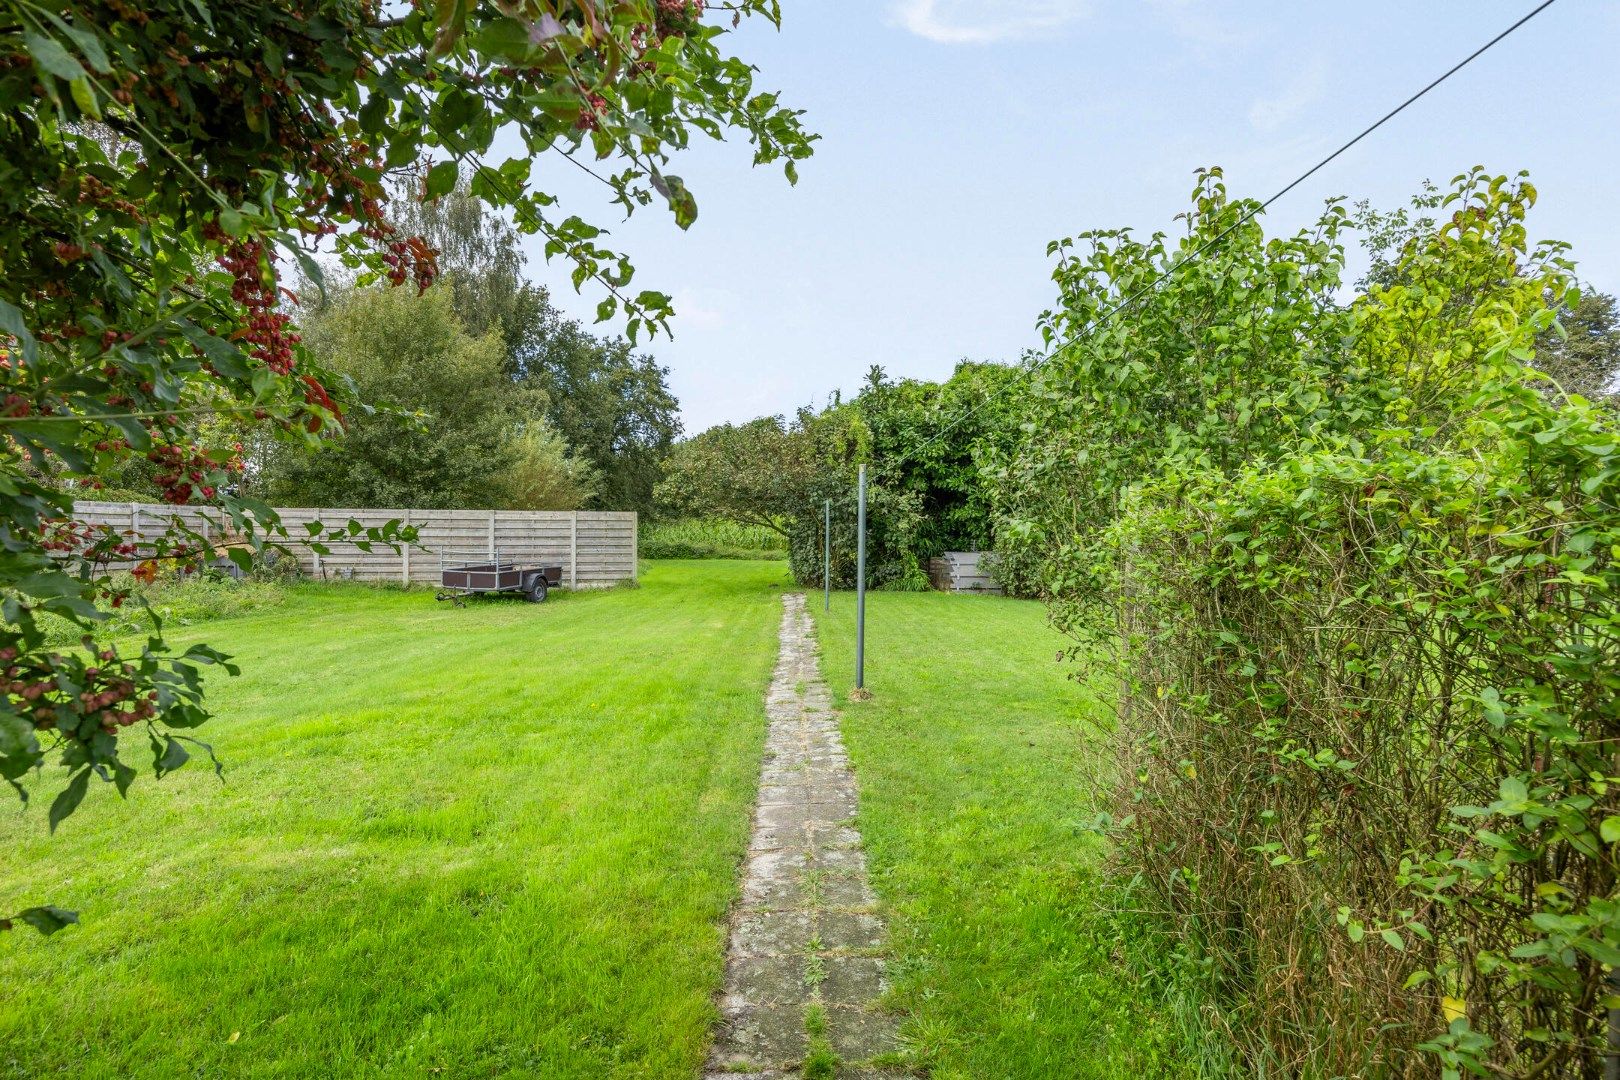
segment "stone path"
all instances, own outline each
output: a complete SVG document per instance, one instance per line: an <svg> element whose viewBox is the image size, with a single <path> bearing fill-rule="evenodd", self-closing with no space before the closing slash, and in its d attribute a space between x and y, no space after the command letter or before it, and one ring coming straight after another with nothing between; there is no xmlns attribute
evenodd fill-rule
<svg viewBox="0 0 1620 1080"><path fill-rule="evenodd" d="M852 820L857 804L856 787L814 651L813 629L802 594L785 595L779 657L767 699L769 731L740 903L733 916L720 1026L704 1080L782 1080L790 1076L876 1077L872 1059L894 1054L896 1019L873 1008L886 986L881 950L885 933L867 877L865 856Z"/></svg>

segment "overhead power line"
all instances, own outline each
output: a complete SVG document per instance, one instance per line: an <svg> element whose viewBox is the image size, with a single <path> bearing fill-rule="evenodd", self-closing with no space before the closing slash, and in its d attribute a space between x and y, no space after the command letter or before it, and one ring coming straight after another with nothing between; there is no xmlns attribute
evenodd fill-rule
<svg viewBox="0 0 1620 1080"><path fill-rule="evenodd" d="M1090 323L1047 354L1028 366L980 403L966 410L937 434L899 458L896 467L945 437L978 412L992 404L1064 350L1082 340L1164 282L1176 271L1194 261L1368 136L1512 34L1557 1L1544 0L1531 10L1359 132L1261 203L1247 211L1228 227L1193 250L1191 254L1160 273L1093 319Z"/></svg>

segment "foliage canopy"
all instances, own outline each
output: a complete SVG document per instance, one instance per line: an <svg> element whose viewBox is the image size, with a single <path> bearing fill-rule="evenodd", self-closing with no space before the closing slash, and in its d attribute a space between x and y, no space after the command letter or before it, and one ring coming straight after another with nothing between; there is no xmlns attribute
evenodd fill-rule
<svg viewBox="0 0 1620 1080"><path fill-rule="evenodd" d="M1563 244L1531 245L1524 222L1536 196L1529 182L1472 171L1432 201L1436 221L1401 234L1392 259L1350 305L1334 303L1348 215L1334 202L1313 230L1268 240L1214 172L1202 174L1177 241L1100 232L1054 246L1063 301L1044 323L1060 339L1154 275L1164 278L1126 317L1068 343L1035 383L1018 442L1000 467L998 534L1009 562L1050 596L1058 623L1081 640L1112 647L1124 696L1116 733L1122 779L1111 818L1133 868L1157 891L1228 1007L1228 1025L1264 1065L1344 1076L1408 1070L1417 1049L1434 1055L1446 1076L1594 1070L1606 1051L1605 972L1620 959L1615 751L1620 744L1620 442L1610 410L1557 392L1536 358L1561 312L1579 309ZM1194 261L1185 254L1230 229L1227 240Z"/></svg>
<svg viewBox="0 0 1620 1080"><path fill-rule="evenodd" d="M324 239L364 286L377 279L428 287L437 272L431 245L398 229L387 217L388 182L417 173L420 197L446 195L464 178L472 194L513 213L520 227L574 264L574 280L606 290L599 315L625 314L630 335L662 327L672 311L667 295L631 290L632 266L532 180L535 161L550 153L613 163L603 181L626 211L661 200L683 228L696 218L695 198L667 163L694 134L743 133L757 162L793 164L811 151L796 114L754 87L753 69L721 48L729 27L706 19L696 0L457 0L387 12L368 0L145 0L64 4L6 0L0 6L0 417L0 579L7 587L0 643L9 682L0 702L0 775L14 780L56 751L69 779L50 810L53 826L78 806L94 777L126 790L136 773L119 755L125 729L142 724L158 775L184 763L186 733L204 720L200 666L224 659L203 645L175 656L157 635L129 657L98 646L64 653L44 649L33 612L50 610L95 631L98 599L119 603L104 571L110 558L137 559L143 568L212 553L206 538L180 532L135 550L123 537L89 532L73 524L71 500L47 475L92 485L136 454L161 467L154 479L172 502L212 505L226 528L256 548L280 534L270 507L240 493L234 449L196 446L186 418L214 414L255 418L291 439L319 442L360 408L341 380L307 353L285 310L280 268L291 260L319 279L311 253ZM484 162L499 128L516 135L523 151L499 164ZM748 16L778 17L770 0L728 4L729 26Z"/></svg>

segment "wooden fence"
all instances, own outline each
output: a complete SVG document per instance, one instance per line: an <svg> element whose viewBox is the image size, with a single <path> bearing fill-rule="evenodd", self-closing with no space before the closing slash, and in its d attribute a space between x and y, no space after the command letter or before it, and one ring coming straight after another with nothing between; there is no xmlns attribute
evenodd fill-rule
<svg viewBox="0 0 1620 1080"><path fill-rule="evenodd" d="M479 561L497 552L506 561L562 566L564 585L571 588L608 585L637 577L637 513L631 512L284 508L277 511L292 540L290 545L307 575L325 579L438 583L441 551L446 561ZM196 508L152 504L79 501L75 506L77 520L145 540L156 539L176 519L207 536L213 514ZM320 522L329 528L344 527L352 519L367 527L381 526L394 519L418 529L418 546L394 551L381 544L366 553L350 542L329 543L330 554L319 555L300 542L306 535L305 522Z"/></svg>
<svg viewBox="0 0 1620 1080"><path fill-rule="evenodd" d="M984 552L945 552L942 556L929 560L928 571L930 579L936 589L952 592L979 592L999 594L1003 592L1001 585L995 579L992 572L993 556Z"/></svg>

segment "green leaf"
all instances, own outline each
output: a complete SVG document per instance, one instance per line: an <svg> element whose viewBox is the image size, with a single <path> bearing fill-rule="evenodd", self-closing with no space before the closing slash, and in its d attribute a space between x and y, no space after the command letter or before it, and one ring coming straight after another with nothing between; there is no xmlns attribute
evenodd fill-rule
<svg viewBox="0 0 1620 1080"><path fill-rule="evenodd" d="M1399 951L1405 951L1406 946L1404 940L1398 932L1392 929L1387 929L1380 932L1380 936L1384 942L1393 948Z"/></svg>
<svg viewBox="0 0 1620 1080"><path fill-rule="evenodd" d="M120 760L115 759L113 763L114 777L114 783L121 797L127 797L127 792L136 777L136 770Z"/></svg>
<svg viewBox="0 0 1620 1080"><path fill-rule="evenodd" d="M87 767L80 769L73 777L65 789L57 796L49 810L49 830L53 833L58 824L73 813L82 800L86 792L91 770Z"/></svg>
<svg viewBox="0 0 1620 1080"><path fill-rule="evenodd" d="M96 120L103 118L99 103L88 78L82 77L70 81L70 95L83 113Z"/></svg>
<svg viewBox="0 0 1620 1080"><path fill-rule="evenodd" d="M438 162L430 169L426 179L424 194L426 200L435 199L454 191L458 180L458 168L457 163L454 159Z"/></svg>
<svg viewBox="0 0 1620 1080"><path fill-rule="evenodd" d="M1602 840L1606 843L1613 843L1620 842L1620 816L1608 816L1601 822L1599 830Z"/></svg>
<svg viewBox="0 0 1620 1080"><path fill-rule="evenodd" d="M246 358L238 348L227 341L209 333L188 320L183 320L179 324L182 335L200 350L219 373L227 378L238 379L249 378L250 371Z"/></svg>
<svg viewBox="0 0 1620 1080"><path fill-rule="evenodd" d="M374 133L381 131L386 120L389 101L388 97L379 90L372 88L365 103L358 112L358 120L363 132Z"/></svg>
<svg viewBox="0 0 1620 1080"><path fill-rule="evenodd" d="M112 68L106 53L99 39L95 33L85 28L67 23L54 14L46 13L51 23L73 40L80 53L95 71L108 74Z"/></svg>
<svg viewBox="0 0 1620 1080"><path fill-rule="evenodd" d="M35 63L41 70L69 82L87 77L87 73L79 62L55 39L26 29L23 34L24 45Z"/></svg>
<svg viewBox="0 0 1620 1080"><path fill-rule="evenodd" d="M698 212L695 198L679 176L661 173L655 169L651 173L650 180L656 190L665 197L676 218L677 225L684 230L690 227L697 220Z"/></svg>
<svg viewBox="0 0 1620 1080"><path fill-rule="evenodd" d="M434 54L442 56L450 52L464 31L468 14L473 0L435 0L434 23L437 31L434 38L433 49Z"/></svg>
<svg viewBox="0 0 1620 1080"><path fill-rule="evenodd" d="M529 28L517 19L502 17L485 24L469 38L469 43L473 49L484 56L507 60L524 60L529 56L532 45Z"/></svg>
<svg viewBox="0 0 1620 1080"><path fill-rule="evenodd" d="M166 736L161 747L154 747L154 772L160 777L181 767L189 760L189 754L176 738Z"/></svg>
<svg viewBox="0 0 1620 1080"><path fill-rule="evenodd" d="M22 344L25 362L32 364L37 360L37 343L28 328L21 310L0 298L0 330L14 337Z"/></svg>

